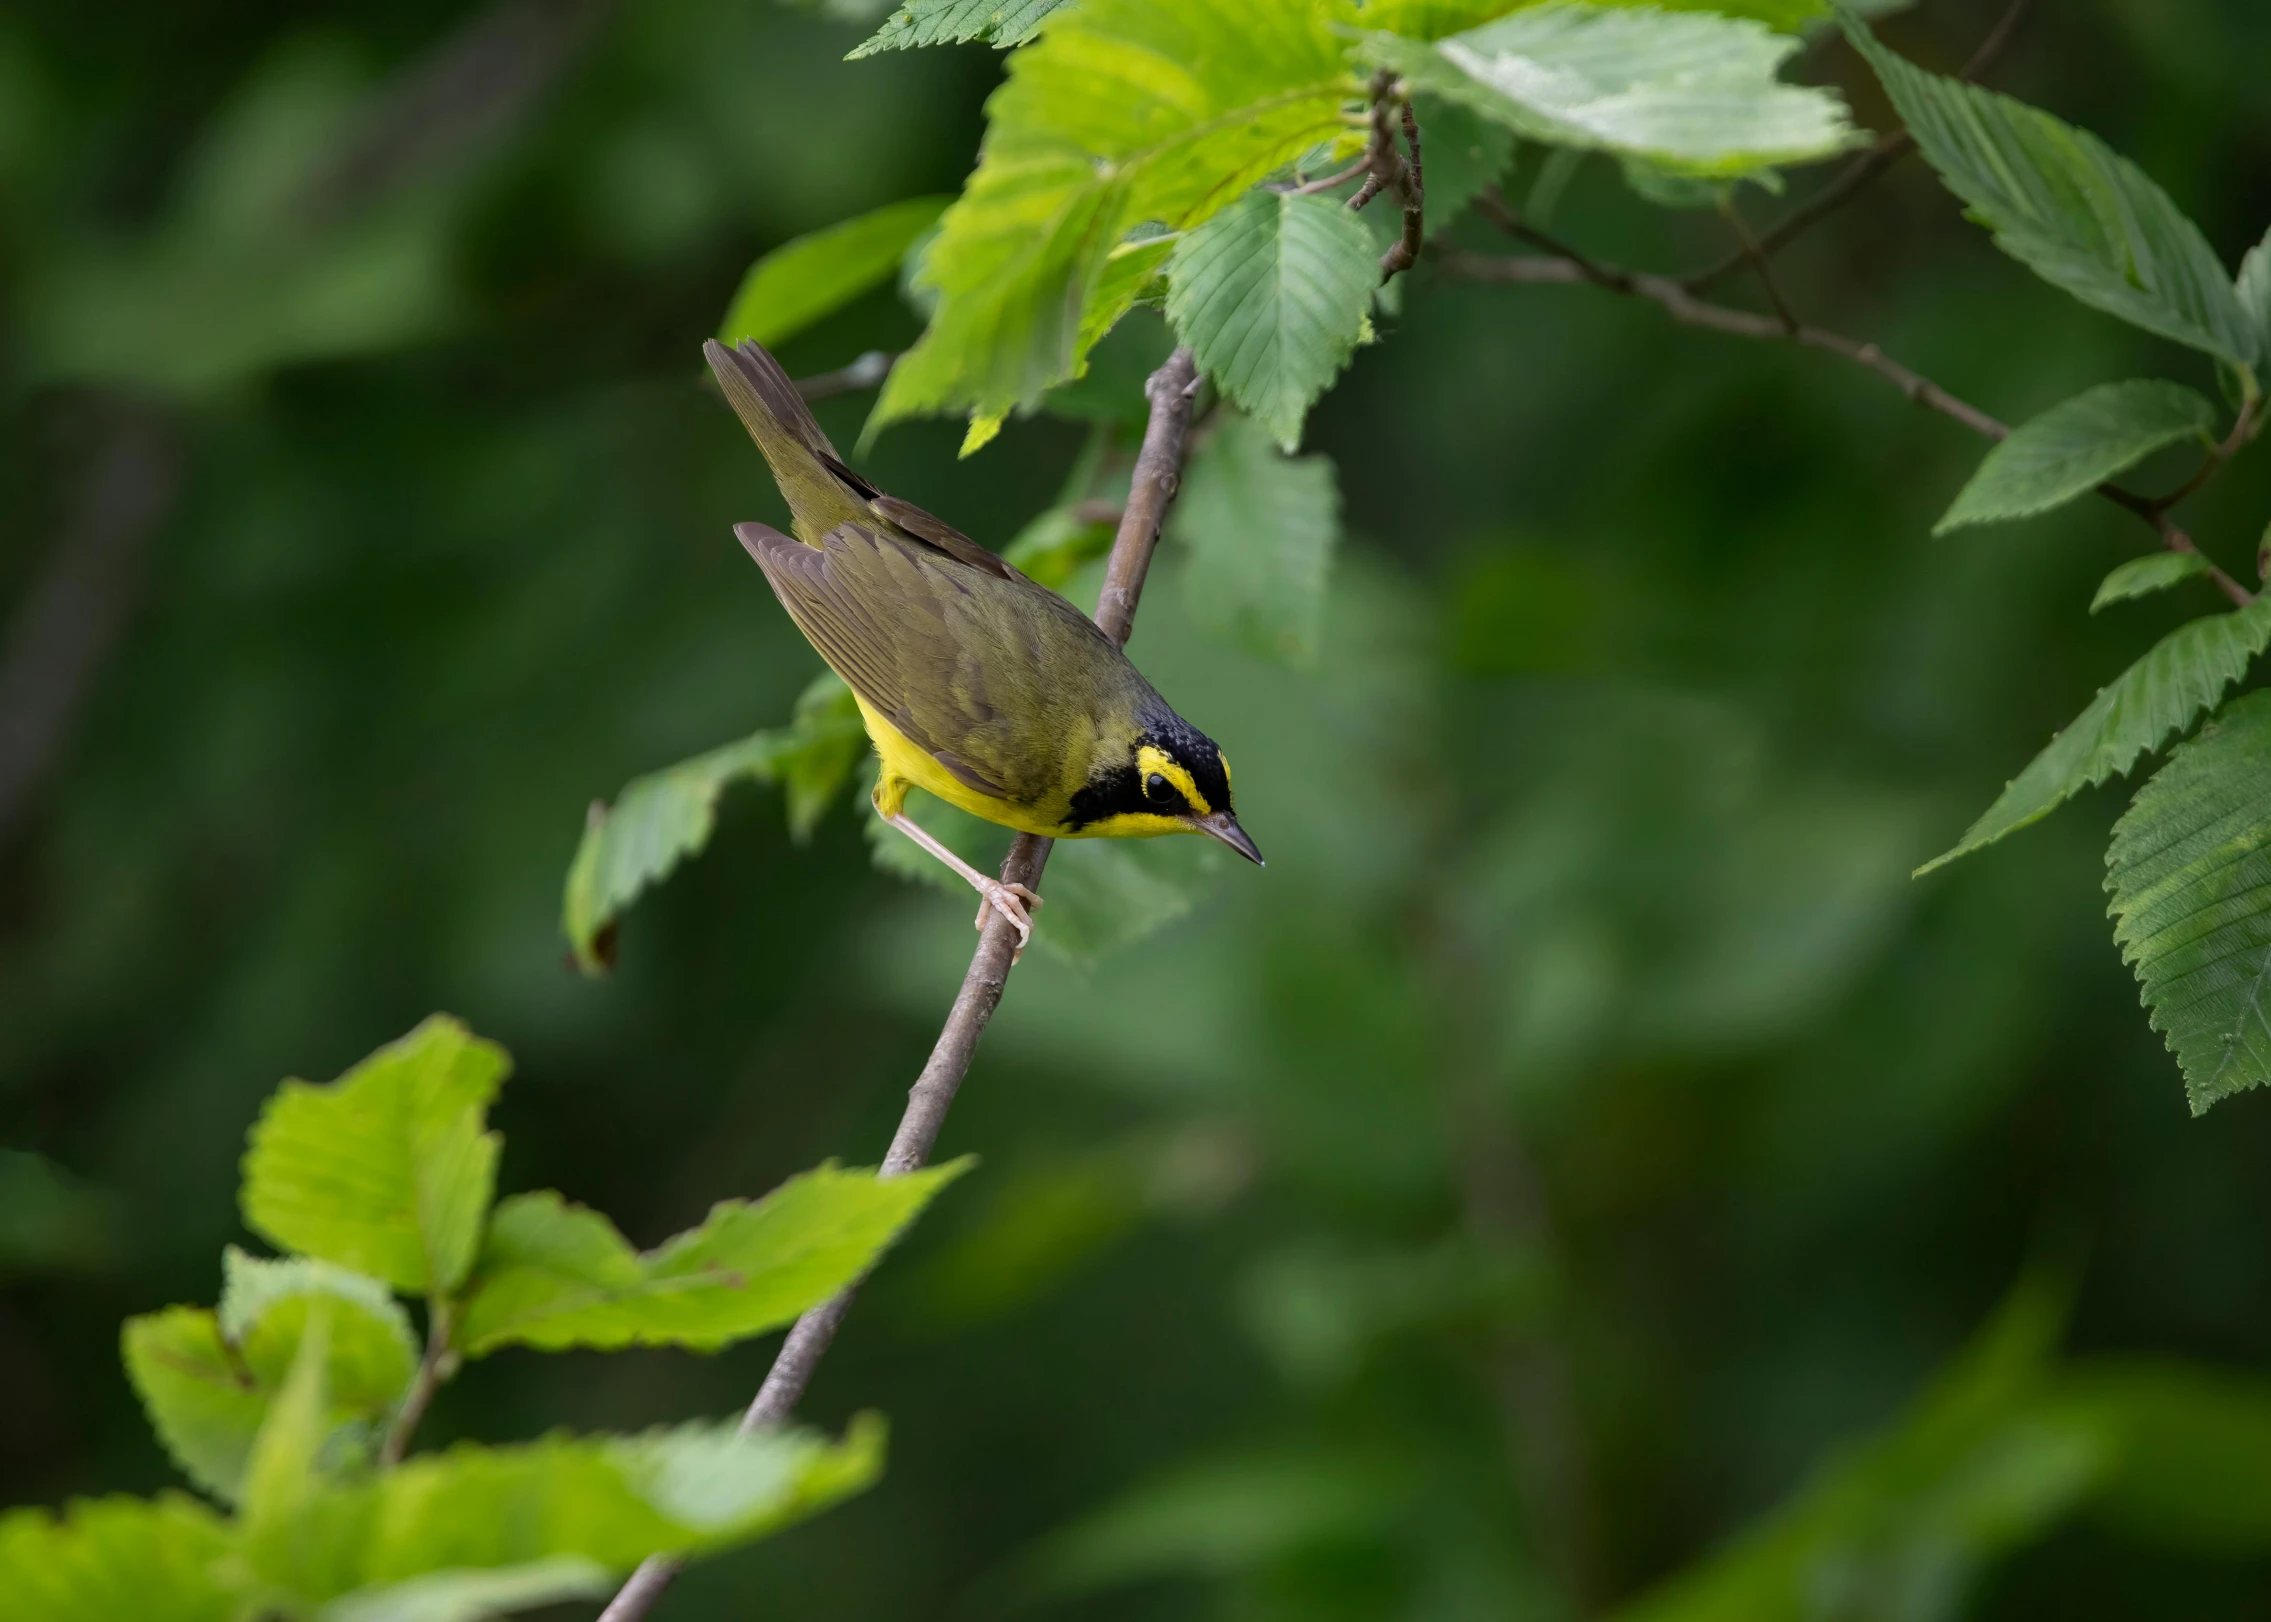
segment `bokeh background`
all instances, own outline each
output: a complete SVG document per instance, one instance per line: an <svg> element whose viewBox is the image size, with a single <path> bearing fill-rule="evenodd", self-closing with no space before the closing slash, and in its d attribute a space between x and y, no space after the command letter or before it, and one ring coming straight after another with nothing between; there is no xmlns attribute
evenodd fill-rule
<svg viewBox="0 0 2271 1622"><path fill-rule="evenodd" d="M2244 1373L2271 1364L2271 1102L2244 1097L2197 1123L2110 941L2099 880L2114 791L1925 883L1907 879L2147 640L2210 604L2157 599L2086 617L2093 582L2147 538L2112 508L1930 540L1979 445L1833 358L1688 331L1592 290L1462 287L1425 268L1309 431L1339 464L1349 530L1319 669L1263 665L1191 628L1165 555L1131 651L1238 763L1241 812L1271 857L1144 942L1086 967L1035 955L1019 973L942 1146L983 1155L865 1297L805 1408L820 1423L880 1407L896 1427L888 1479L860 1502L686 1580L670 1617L1552 1617L1602 1612L1696 1559L1909 1404L2030 1270L2070 1281L2072 1354L2146 1353ZM846 810L797 847L769 790L734 790L711 849L628 918L611 980L567 968L557 903L587 805L637 774L781 719L817 666L729 535L732 520L780 515L761 462L702 382L696 353L751 259L792 235L966 174L1000 59L980 46L841 62L863 22L760 0L18 3L0 21L0 1237L0 1504L168 1481L115 1357L123 1315L214 1295L246 1125L280 1077L326 1078L438 1008L510 1046L504 1187L558 1186L648 1243L825 1156L874 1160L958 978L970 906L877 874ZM1997 255L1913 161L1785 257L1792 299L2012 420L2099 380L2205 369L2072 304ZM2271 218L2271 15L2252 0L2071 0L2042 7L1996 77L2138 157L2233 260ZM1822 1615L2240 1618L2271 1609L2262 1553L2185 1549L2082 1514L2040 1531L1966 1585L1963 1553L1824 1599ZM721 1355L496 1356L444 1392L426 1439L636 1425L735 1409L762 1377L769 1341ZM1082 431L1038 418L958 463L956 424L893 428L865 459L873 478L998 544L1053 498ZM1715 221L1642 208L1605 167L1580 174L1555 223L1601 255L1678 270L1723 250ZM887 289L787 346L800 374L907 343L918 321ZM2196 532L2242 574L2271 503L2271 476L2244 463L2201 502ZM1919 60L1952 69L2002 8L1933 0L1886 27ZM1822 41L1798 65L1886 114L1844 47ZM822 409L847 444L866 405Z"/></svg>

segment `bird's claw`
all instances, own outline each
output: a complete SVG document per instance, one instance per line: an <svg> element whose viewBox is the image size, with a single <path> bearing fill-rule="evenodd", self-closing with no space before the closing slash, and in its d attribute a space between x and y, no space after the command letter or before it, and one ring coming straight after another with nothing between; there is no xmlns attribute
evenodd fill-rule
<svg viewBox="0 0 2271 1622"><path fill-rule="evenodd" d="M1033 926L1028 908L1039 906L1043 899L1026 885L988 880L981 890L982 901L973 926L982 932L986 926L989 913L998 911L1018 932L1018 943L1012 958L1013 964L1019 961L1031 937Z"/></svg>

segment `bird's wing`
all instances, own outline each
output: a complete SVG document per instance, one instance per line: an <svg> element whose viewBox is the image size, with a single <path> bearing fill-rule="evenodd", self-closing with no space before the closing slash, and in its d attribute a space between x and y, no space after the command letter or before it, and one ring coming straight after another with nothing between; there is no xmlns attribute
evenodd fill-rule
<svg viewBox="0 0 2271 1622"><path fill-rule="evenodd" d="M918 542L856 524L839 524L814 548L753 522L735 530L806 637L868 705L975 791L1018 801L1048 793L1063 779L1065 751L1081 732L1090 696L1074 673L1093 684L1095 659L1120 667L1118 651L1072 606L1018 575L997 576Z"/></svg>

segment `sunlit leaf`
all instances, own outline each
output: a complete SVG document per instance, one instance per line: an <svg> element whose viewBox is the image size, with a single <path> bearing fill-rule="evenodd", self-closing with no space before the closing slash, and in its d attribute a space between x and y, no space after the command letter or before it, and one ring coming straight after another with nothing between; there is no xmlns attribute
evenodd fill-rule
<svg viewBox="0 0 2271 1622"><path fill-rule="evenodd" d="M615 1587L615 1576L606 1568L582 1556L563 1555L484 1570L443 1570L391 1584L356 1590L321 1607L316 1622L475 1622L561 1601L603 1597Z"/></svg>
<svg viewBox="0 0 2271 1622"><path fill-rule="evenodd" d="M1644 159L1674 173L1725 177L1832 156L1856 143L1843 103L1831 92L1781 83L1776 74L1800 43L1755 21L1704 13L1555 4L1528 8L1430 43L1378 33L1367 38L1365 52L1423 90L1464 103L1529 140Z"/></svg>
<svg viewBox="0 0 2271 1622"><path fill-rule="evenodd" d="M1307 409L1346 364L1359 341L1379 276L1377 253L1364 221L1331 197L1261 189L1250 192L1179 241L1170 267L1167 314L1176 331L1192 348L1201 369L1251 414L1266 423L1289 452L1298 443Z"/></svg>
<svg viewBox="0 0 2271 1622"><path fill-rule="evenodd" d="M2023 424L1990 452L1934 530L1938 535L1966 525L2003 521L2042 513L2080 497L2160 449L2190 437L2206 438L2216 416L2211 403L2189 387L2164 381L2142 380L2097 386Z"/></svg>
<svg viewBox="0 0 2271 1622"><path fill-rule="evenodd" d="M1924 155L2004 251L2077 299L2146 330L2243 366L2256 361L2263 341L2212 246L2155 181L2094 136L2012 98L1920 69L1882 47L1857 20L1846 18L1845 30L1876 71Z"/></svg>
<svg viewBox="0 0 2271 1622"><path fill-rule="evenodd" d="M2109 572L2094 595L2089 610L2093 615L2113 604L2158 592L2188 579L2207 576L2211 568L2208 558L2197 552L2162 551L2133 559Z"/></svg>
<svg viewBox="0 0 2271 1622"><path fill-rule="evenodd" d="M603 1216L546 1191L515 1196L499 1204L468 1292L459 1338L472 1356L515 1342L551 1349L671 1343L709 1351L786 1323L860 1277L946 1183L968 1168L965 1160L899 1177L826 1167L793 1178L759 1202L720 1202L702 1225L640 1255Z"/></svg>
<svg viewBox="0 0 2271 1622"><path fill-rule="evenodd" d="M908 0L884 22L877 32L847 55L851 61L890 50L909 49L941 44L985 41L1005 50L1023 43L1037 32L1042 22L1067 0Z"/></svg>
<svg viewBox="0 0 2271 1622"><path fill-rule="evenodd" d="M2242 610L2198 619L2171 633L2096 696L2084 712L2040 753L1966 833L1956 847L1917 870L1919 876L1984 847L2042 818L2071 795L2129 770L2140 755L2158 748L2221 697L2271 641L2271 597Z"/></svg>
<svg viewBox="0 0 2271 1622"><path fill-rule="evenodd" d="M739 781L778 782L785 788L791 832L803 839L841 790L864 744L865 733L848 686L826 671L801 694L789 727L770 729L630 782L611 806L594 805L566 881L561 923L584 973L599 974L612 964L614 924L637 897L667 876L687 856L701 852L714 830L717 803L726 788Z"/></svg>
<svg viewBox="0 0 2271 1622"><path fill-rule="evenodd" d="M289 1079L269 1100L253 1130L244 1163L243 1212L247 1226L284 1248L323 1258L415 1294L455 1290L471 1265L493 1189L498 1138L483 1130L486 1112L510 1068L506 1053L446 1016L434 1016L326 1086Z"/></svg>
<svg viewBox="0 0 2271 1622"><path fill-rule="evenodd" d="M2256 692L2231 703L2148 782L2117 825L2107 858L2116 940L2139 979L2152 1020L2180 1061L2194 1114L2222 1099L2271 1080L2271 693ZM2271 624L2270 598L2250 611Z"/></svg>
<svg viewBox="0 0 2271 1622"><path fill-rule="evenodd" d="M220 1572L232 1542L228 1526L208 1506L170 1492L152 1500L118 1497L76 1501L59 1515L35 1508L0 1513L0 1585L10 1616L26 1622L228 1622L242 1614L240 1597L225 1586Z"/></svg>
<svg viewBox="0 0 2271 1622"><path fill-rule="evenodd" d="M1264 0L1228 7L1211 0L1086 0L1053 18L1037 43L1010 56L1008 80L988 103L989 125L978 169L946 215L920 275L941 297L927 333L893 371L876 409L876 423L920 412L993 414L1033 405L1048 388L1072 376L1106 323L1090 313L1129 293L1125 280L1106 276L1111 255L1141 226L1180 231L1199 224L1269 174L1320 144L1352 139L1342 109L1362 88L1348 68L1333 9L1307 0Z"/></svg>
<svg viewBox="0 0 2271 1622"><path fill-rule="evenodd" d="M1313 661L1320 643L1326 591L1340 536L1340 502L1332 462L1324 456L1293 458L1281 455L1259 422L1227 413L1193 456L1184 490L1170 516L1171 533L1191 551L1185 582L1186 600L1194 620L1269 657L1300 666Z"/></svg>
<svg viewBox="0 0 2271 1622"><path fill-rule="evenodd" d="M909 246L936 221L950 199L937 195L896 202L791 241L760 258L747 273L734 296L717 337L729 347L748 338L770 347L781 343L895 275Z"/></svg>
<svg viewBox="0 0 2271 1622"><path fill-rule="evenodd" d="M174 1462L197 1485L227 1501L235 1498L252 1445L266 1413L274 1389L255 1378L222 1338L212 1311L179 1306L127 1319L122 1332L122 1355L128 1376L159 1439Z"/></svg>

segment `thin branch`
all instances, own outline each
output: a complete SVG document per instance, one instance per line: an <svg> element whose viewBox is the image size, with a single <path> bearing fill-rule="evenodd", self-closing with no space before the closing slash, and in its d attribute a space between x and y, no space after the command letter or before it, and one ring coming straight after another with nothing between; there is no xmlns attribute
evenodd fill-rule
<svg viewBox="0 0 2271 1622"><path fill-rule="evenodd" d="M1754 252L1767 258L1837 210L1915 148L1914 138L1904 129L1883 134L1822 191L1757 238ZM2031 7L2032 0L2015 0L1957 76L1961 82L1975 81L1995 63L2016 36ZM1751 252L1740 249L1705 269L1681 279L1689 292L1704 292L1751 261Z"/></svg>
<svg viewBox="0 0 2271 1622"><path fill-rule="evenodd" d="M1179 484L1184 440L1197 387L1196 365L1189 348L1178 348L1145 385L1151 413L1111 556L1095 621L1117 645L1126 643L1163 518ZM997 914L991 914L962 986L929 1058L915 1084L879 1175L900 1176L920 1168L928 1157L1005 987L1017 940L1015 929ZM856 1297L858 1281L804 1315L794 1324L740 1426L744 1434L788 1421ZM659 1556L644 1562L608 1605L598 1622L640 1622L673 1581L683 1563ZM1019 835L1000 874L1003 881L1037 887L1053 843L1047 837Z"/></svg>
<svg viewBox="0 0 2271 1622"><path fill-rule="evenodd" d="M1392 137L1386 135L1387 119L1386 102L1376 102L1374 112L1376 142L1385 140L1387 156L1394 162L1396 182L1400 190L1403 217L1401 236L1382 255L1379 266L1383 283L1411 267L1418 259L1424 239L1424 178L1420 129L1412 103L1406 95L1400 102L1400 123L1409 152L1408 160L1396 157Z"/></svg>
<svg viewBox="0 0 2271 1622"><path fill-rule="evenodd" d="M2009 426L1885 354L1877 345L1803 323L1791 329L1777 319L1700 300L1676 280L1592 261L1511 214L1493 192L1478 200L1483 211L1512 235L1542 250L1539 256L1487 256L1458 251L1439 253L1435 259L1448 273L1472 280L1535 285L1592 285L1654 303L1681 323L1744 338L1786 341L1840 356L1877 374L1917 404L1957 421L1981 436L1999 442L2011 436ZM2150 523L2170 551L2197 552L2195 542L2169 515L2169 508L2205 481L2197 479L2162 499L2146 497L2107 482L2095 493ZM2211 562L2210 578L2237 607L2254 602L2255 594ZM2226 442L2235 450L2244 439L2242 424Z"/></svg>
<svg viewBox="0 0 2271 1622"><path fill-rule="evenodd" d="M1334 174L1287 188L1293 195L1312 195L1330 191L1367 172L1371 165L1369 150L1366 155L1348 167Z"/></svg>
<svg viewBox="0 0 2271 1622"><path fill-rule="evenodd" d="M454 1308L447 1298L437 1298L430 1300L427 1342L411 1386L385 1433L379 1455L379 1465L388 1469L402 1462L411 1437L422 1420L439 1386L454 1374L459 1360L451 1345Z"/></svg>
<svg viewBox="0 0 2271 1622"><path fill-rule="evenodd" d="M1742 256L1750 265L1770 306L1788 333L1794 335L1803 327L1782 293L1772 271L1770 260L1753 237L1742 218L1732 193L1724 198L1723 213L1740 245Z"/></svg>
<svg viewBox="0 0 2271 1622"><path fill-rule="evenodd" d="M840 369L796 380L796 389L807 402L822 400L878 386L884 381L899 357L895 352L872 350L862 354Z"/></svg>

